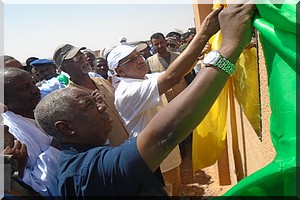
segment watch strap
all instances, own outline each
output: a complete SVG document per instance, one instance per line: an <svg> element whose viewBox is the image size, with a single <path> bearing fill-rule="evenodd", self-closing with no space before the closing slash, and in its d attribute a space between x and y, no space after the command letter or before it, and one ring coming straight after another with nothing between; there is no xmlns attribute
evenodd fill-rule
<svg viewBox="0 0 300 200"><path fill-rule="evenodd" d="M236 66L231 62L225 58L220 54L220 59L215 63L217 64L213 65L221 69L230 75L231 75L235 72L236 68Z"/></svg>

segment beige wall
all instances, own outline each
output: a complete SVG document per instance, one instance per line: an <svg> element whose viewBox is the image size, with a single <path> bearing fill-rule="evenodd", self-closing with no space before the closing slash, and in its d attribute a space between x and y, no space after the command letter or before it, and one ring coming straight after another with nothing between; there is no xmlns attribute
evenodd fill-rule
<svg viewBox="0 0 300 200"><path fill-rule="evenodd" d="M248 176L267 165L269 163L274 159L276 153L273 147L270 135L269 123L271 110L270 109L268 91L268 84L267 75L263 53L259 42L258 40L259 52L259 67L261 108L262 131L260 139L251 126L244 114L240 112L240 107L236 100L235 103L237 122L238 149L241 157L240 169L235 166L235 162L233 154L231 127L228 126L227 140L228 166L226 163L226 153L221 156L219 161L213 166L203 169L215 181L214 184L219 185L228 185L222 191L221 193L225 193L230 188L237 183L237 177L243 175ZM193 6L195 25L198 31L202 21L203 21L206 15L210 12L212 5L202 4L194 4ZM227 124L230 124L229 120Z"/></svg>

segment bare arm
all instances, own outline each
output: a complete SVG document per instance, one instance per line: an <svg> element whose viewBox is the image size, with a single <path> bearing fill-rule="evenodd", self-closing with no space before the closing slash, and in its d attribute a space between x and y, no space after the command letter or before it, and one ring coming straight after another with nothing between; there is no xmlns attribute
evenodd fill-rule
<svg viewBox="0 0 300 200"><path fill-rule="evenodd" d="M224 86L229 76L227 73L216 67L208 67L203 69L197 76L191 84L154 117L148 125L137 138L137 143L138 149L142 157L151 170L155 170L174 147L180 142L202 121ZM223 35L223 41L219 52L226 58L232 62L235 63L246 44L249 43L251 36L251 19L253 15L253 5L235 5L229 5L225 10L221 12L219 17L220 25Z"/></svg>
<svg viewBox="0 0 300 200"><path fill-rule="evenodd" d="M212 11L205 19L201 26L201 30L196 34L194 38L185 50L168 68L163 74L159 76L157 81L158 83L159 94L161 95L171 88L181 80L193 67L198 58L201 53L207 42L219 29L219 25L218 16L223 7L219 7Z"/></svg>

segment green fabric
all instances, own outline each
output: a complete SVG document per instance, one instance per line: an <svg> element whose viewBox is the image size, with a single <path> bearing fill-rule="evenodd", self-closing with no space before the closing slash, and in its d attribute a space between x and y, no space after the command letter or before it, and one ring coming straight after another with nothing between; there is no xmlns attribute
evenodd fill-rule
<svg viewBox="0 0 300 200"><path fill-rule="evenodd" d="M235 198L232 196L296 196L296 78L299 82L299 74L296 73L296 60L300 55L296 53L296 3L299 1L295 1L295 4L284 4L280 5L266 4L256 4L259 12L254 21L254 27L258 30L265 57L268 76L268 81L270 104L272 112L270 119L270 132L273 144L276 151L276 155L274 160L270 164L247 177L242 180L228 191L222 198L230 196L230 200Z"/></svg>
<svg viewBox="0 0 300 200"><path fill-rule="evenodd" d="M56 78L66 86L67 86L69 82L69 78L63 74L59 74Z"/></svg>

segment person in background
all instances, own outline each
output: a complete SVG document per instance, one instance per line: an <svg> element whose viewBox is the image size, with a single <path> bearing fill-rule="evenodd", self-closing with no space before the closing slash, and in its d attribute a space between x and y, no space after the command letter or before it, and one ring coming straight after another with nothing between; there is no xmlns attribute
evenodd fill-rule
<svg viewBox="0 0 300 200"><path fill-rule="evenodd" d="M23 66L20 61L19 61L13 57L8 55L4 55L3 57L2 55L0 61L3 61L4 65L4 67L13 67L21 69L23 69Z"/></svg>
<svg viewBox="0 0 300 200"><path fill-rule="evenodd" d="M41 74L38 74L36 69L33 67L32 66L30 74L32 75L34 83L35 83L37 87L40 87L42 84L44 80L44 78L41 78L43 77L39 75Z"/></svg>
<svg viewBox="0 0 300 200"><path fill-rule="evenodd" d="M84 54L90 66L93 67L94 60L96 59L96 53L93 51L89 49L85 49L87 48L83 49L82 53ZM102 79L102 76L96 72L92 71L94 70L92 68L90 72L88 72L88 75L91 77L101 77Z"/></svg>
<svg viewBox="0 0 300 200"><path fill-rule="evenodd" d="M122 35L119 39L119 43L122 45L125 45L123 44L127 45L128 43L127 42L127 38L123 36Z"/></svg>
<svg viewBox="0 0 300 200"><path fill-rule="evenodd" d="M103 96L96 93L90 94L83 90L76 88L66 88L55 91L43 99L36 107L35 116L38 125L48 134L58 138L63 150L61 161L60 173L58 181L60 193L66 199L82 198L90 196L142 196L166 195L166 193L158 192L162 185L153 173L170 152L202 121L235 69L234 65L246 44L250 42L252 20L254 13L254 4L230 4L221 12L222 8L217 8L207 17L219 17L221 30L223 34L223 41L218 52L210 52L210 58L221 58L225 63L227 68L222 64L214 62L214 59L205 59L206 66L190 85L160 112L156 114L144 129L137 136L126 141L118 147L105 146L106 141L112 129L111 119L103 102ZM202 33L207 31L212 33L219 29L219 25L210 20L208 30L203 30L195 36L194 40L180 57L165 71L166 77L170 70L175 70L174 66L186 63L192 66L204 47L210 36L206 36L201 39ZM144 76L147 72L147 68L142 58L136 58L137 50L114 64L127 70L121 73L130 73L137 70L143 71ZM157 98L169 85L163 85L156 89ZM126 62L136 66L131 68L127 65L119 66ZM156 81L161 82L163 77L159 77ZM108 57L115 55L112 50ZM53 102L57 102L57 106L53 107ZM135 108L128 105L128 109Z"/></svg>
<svg viewBox="0 0 300 200"><path fill-rule="evenodd" d="M196 33L195 29L189 29L189 31L183 34L184 40L185 42L181 45L180 46L178 49L179 52L182 53L193 39L196 34Z"/></svg>
<svg viewBox="0 0 300 200"><path fill-rule="evenodd" d="M167 50L170 52L178 52L179 43L177 41L175 37L166 37L167 45Z"/></svg>
<svg viewBox="0 0 300 200"><path fill-rule="evenodd" d="M117 76L116 77L114 72L115 71L113 71L109 69L108 70L108 74L109 78L108 79L110 83L111 81L111 85L112 84L114 88L116 88L119 82L119 80ZM104 46L106 47L104 47L100 50L99 57L105 58L105 59L107 63L107 57L108 55L114 47Z"/></svg>
<svg viewBox="0 0 300 200"><path fill-rule="evenodd" d="M87 61L89 62L90 66L93 66L93 63L96 58L97 57L95 52L89 49L85 49L84 48L83 53L86 57Z"/></svg>
<svg viewBox="0 0 300 200"><path fill-rule="evenodd" d="M141 53L143 57L145 60L149 57L152 56L150 49L151 51L151 49L148 43L144 41L142 41L137 44L146 44L147 45L146 48L141 51Z"/></svg>
<svg viewBox="0 0 300 200"><path fill-rule="evenodd" d="M180 54L176 52L170 52L167 47L168 45L167 41L164 36L163 34L158 32L159 33L154 33L150 38L151 43L157 53L150 57L146 60L146 63L149 67L152 73L157 72L161 72L166 70L172 62L176 61L175 60ZM183 80L179 83L171 90L165 94L168 101L170 101L184 89L193 79L195 75L193 70L191 70L191 72L186 75L185 74L184 80Z"/></svg>
<svg viewBox="0 0 300 200"><path fill-rule="evenodd" d="M23 67L23 71L24 70L31 74L31 72L33 67L29 64L33 61L38 59L40 58L34 57L33 56L28 58L27 58L25 62L26 64L27 65Z"/></svg>
<svg viewBox="0 0 300 200"><path fill-rule="evenodd" d="M66 81L62 81L56 77L60 76L59 75L57 72L56 65L55 65L53 60L45 59L37 59L33 61L29 64L35 69L36 73L37 74L43 79L39 85L39 87L38 85L41 94L41 98L45 97L47 95L55 90L60 89L66 87L65 82Z"/></svg>
<svg viewBox="0 0 300 200"><path fill-rule="evenodd" d="M181 43L181 34L175 31L173 31L169 32L166 36L166 38L172 37L170 38L176 38L176 40L179 46Z"/></svg>
<svg viewBox="0 0 300 200"><path fill-rule="evenodd" d="M208 41L201 53L198 58L198 60L194 68L195 73L198 74L200 71L202 67L202 63L205 56L205 54L209 53L211 50L211 45Z"/></svg>
<svg viewBox="0 0 300 200"><path fill-rule="evenodd" d="M148 43L144 41L142 41L138 43L138 45L141 44L145 44L146 46L146 48L140 51L141 53L141 54L146 61L151 55L152 57L151 49ZM151 73L150 67L148 70L148 73Z"/></svg>
<svg viewBox="0 0 300 200"><path fill-rule="evenodd" d="M106 59L102 58L103 57L99 57L95 59L93 63L93 70L98 74L99 74L105 79L111 81L108 79L112 76L110 75L109 77L109 68L108 68Z"/></svg>

